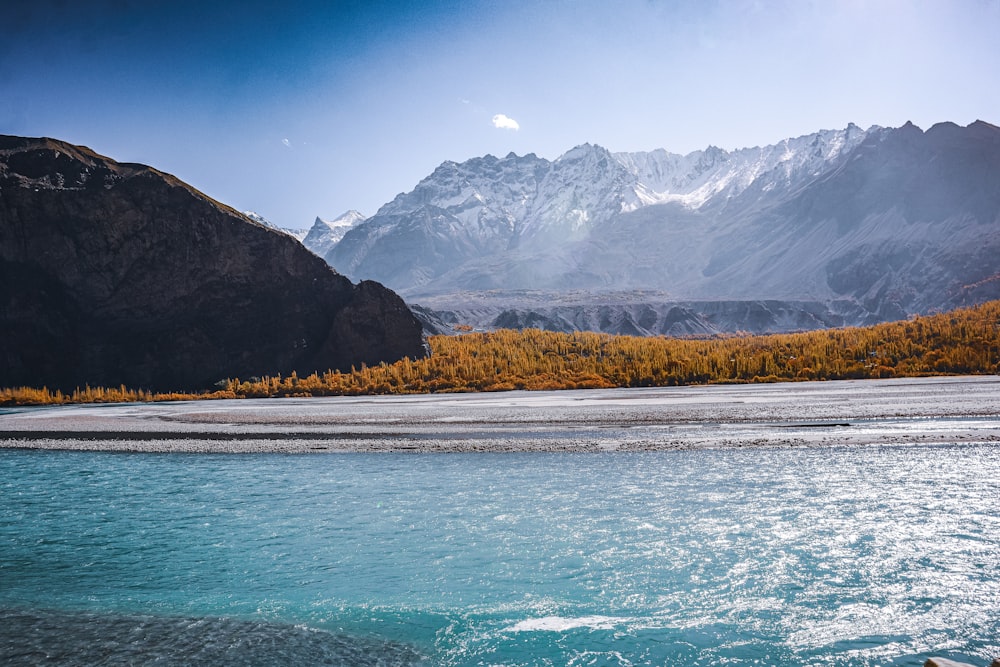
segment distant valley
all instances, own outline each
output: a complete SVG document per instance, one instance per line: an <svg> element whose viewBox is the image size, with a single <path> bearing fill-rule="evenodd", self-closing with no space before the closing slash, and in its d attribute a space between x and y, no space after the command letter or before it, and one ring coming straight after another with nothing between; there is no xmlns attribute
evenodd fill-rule
<svg viewBox="0 0 1000 667"><path fill-rule="evenodd" d="M966 127L944 122L924 131L914 126L823 131L768 146L729 151L712 147L683 156L666 152L612 153L597 145L580 145L552 162L534 155L475 158L462 163L448 162L366 219L353 212L332 223L318 220L303 242L347 277L377 280L402 294L432 333L468 328L534 327L567 331L584 329L643 335L696 335L731 331L778 332L872 323L978 303L1000 297L1000 128L978 120Z"/></svg>

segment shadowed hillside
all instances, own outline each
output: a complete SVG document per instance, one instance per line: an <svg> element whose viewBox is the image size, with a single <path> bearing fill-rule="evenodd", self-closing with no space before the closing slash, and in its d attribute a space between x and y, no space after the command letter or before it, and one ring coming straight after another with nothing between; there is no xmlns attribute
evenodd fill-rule
<svg viewBox="0 0 1000 667"><path fill-rule="evenodd" d="M351 283L289 236L261 226L170 176L143 165L119 164L88 149L53 140L3 136L0 145L0 386L36 383L67 389L85 385L125 385L165 390L208 388L225 377L313 371L424 356L421 326L398 296L375 282Z"/></svg>

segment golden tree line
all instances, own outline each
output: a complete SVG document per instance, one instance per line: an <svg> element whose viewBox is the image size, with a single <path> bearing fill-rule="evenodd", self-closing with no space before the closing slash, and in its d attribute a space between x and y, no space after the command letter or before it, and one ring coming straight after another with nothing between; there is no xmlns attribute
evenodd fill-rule
<svg viewBox="0 0 1000 667"><path fill-rule="evenodd" d="M302 377L296 375L224 380L215 392L158 394L126 388L83 388L68 394L33 388L0 389L0 404L41 404L83 402L152 401L192 399L489 391L661 386L695 384L877 378L945 374L992 374L1000 372L1000 300L970 308L879 325L771 335L736 335L703 339L619 336L589 332L561 333L530 329L431 337L432 357L354 369L349 372L329 371Z"/></svg>

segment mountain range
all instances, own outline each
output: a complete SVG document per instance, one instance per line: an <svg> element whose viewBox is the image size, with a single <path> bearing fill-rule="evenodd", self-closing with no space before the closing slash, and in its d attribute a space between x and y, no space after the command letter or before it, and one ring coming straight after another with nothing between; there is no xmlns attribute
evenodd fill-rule
<svg viewBox="0 0 1000 667"><path fill-rule="evenodd" d="M586 143L551 161L532 154L476 157L461 163L445 162L409 192L400 194L367 219L354 218L327 233L318 221L304 242L348 277L378 280L401 293L432 330L447 331L460 324L488 328L508 325L570 330L586 327L619 333L709 333L734 330L775 331L870 323L1000 298L1000 128L978 120L966 127L942 122L925 131L911 125L821 131L768 146L728 151L713 147L681 156L663 150L618 154Z"/></svg>

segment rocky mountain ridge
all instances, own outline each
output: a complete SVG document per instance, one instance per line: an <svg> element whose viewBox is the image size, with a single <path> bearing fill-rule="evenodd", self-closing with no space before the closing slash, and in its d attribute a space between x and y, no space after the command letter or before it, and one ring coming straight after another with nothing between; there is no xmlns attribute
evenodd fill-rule
<svg viewBox="0 0 1000 667"><path fill-rule="evenodd" d="M555 294L582 289L593 294L653 290L665 295L659 306L688 302L776 301L827 304L830 316L851 311L847 324L871 322L979 302L1000 295L1000 128L978 120L965 128L945 122L923 131L913 126L823 131L764 147L729 151L711 147L682 157L662 151L614 154L598 146L582 145L551 162L535 155L474 158L462 163L446 162L409 192L401 194L366 221L351 228L324 256L348 276L377 278L396 289L410 300L458 316L460 295L473 290L492 295L492 307L515 301L520 312L547 305L508 298L513 291L532 290Z"/></svg>
<svg viewBox="0 0 1000 667"><path fill-rule="evenodd" d="M408 193L401 194L352 231L345 242L324 253L318 234L305 244L349 275L382 271L381 279L394 283L378 259L393 252L403 239L423 245L400 269L404 274L395 278L398 289L410 290L447 272L454 264L516 250L524 252L551 251L590 237L592 230L621 214L654 205L675 203L690 211L729 200L754 185L763 190L794 187L807 175L817 173L879 128L864 131L852 125L845 130L822 132L769 146L729 152L713 147L683 156L660 150L644 153L612 153L599 146L584 143L551 162L535 155L474 158L463 163L445 162Z"/></svg>
<svg viewBox="0 0 1000 667"><path fill-rule="evenodd" d="M373 281L354 285L288 235L272 230L209 198L174 177L143 165L117 163L86 148L55 140L0 136L0 386L26 385L68 389L85 385L118 385L159 390L202 389L223 378L312 372L426 355L421 326L399 296Z"/></svg>
<svg viewBox="0 0 1000 667"><path fill-rule="evenodd" d="M641 292L576 294L555 293L452 295L424 300L427 305L413 305L412 309L429 334L456 334L471 330L521 329L532 328L561 332L592 331L621 335L642 336L696 337L735 333L763 334L831 328L874 322L856 303L849 301L826 303L812 301L752 300L679 301L659 292Z"/></svg>

